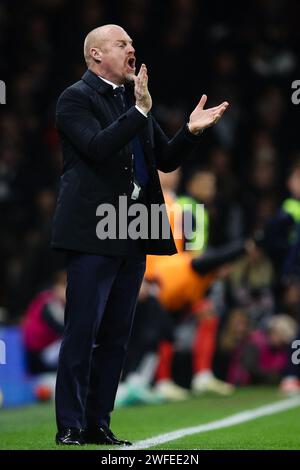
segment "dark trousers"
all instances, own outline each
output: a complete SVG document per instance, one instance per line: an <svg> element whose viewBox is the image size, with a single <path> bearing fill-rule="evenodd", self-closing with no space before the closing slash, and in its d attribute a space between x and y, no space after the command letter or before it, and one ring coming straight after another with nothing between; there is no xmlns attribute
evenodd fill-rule
<svg viewBox="0 0 300 470"><path fill-rule="evenodd" d="M124 361L131 330L137 298L145 269L145 256L131 258L123 258L75 253L69 253L67 261L67 285L65 319L65 329L59 359L56 389L56 416L58 429L69 427L81 428L101 426L109 427L110 413L113 409L115 397Z"/></svg>
<svg viewBox="0 0 300 470"><path fill-rule="evenodd" d="M165 311L155 297L150 296L144 300L138 302L135 314L135 318L131 336L122 375L123 380L128 374L136 372L142 361L149 353L157 353L160 342L165 341L173 342L174 320L169 312Z"/></svg>

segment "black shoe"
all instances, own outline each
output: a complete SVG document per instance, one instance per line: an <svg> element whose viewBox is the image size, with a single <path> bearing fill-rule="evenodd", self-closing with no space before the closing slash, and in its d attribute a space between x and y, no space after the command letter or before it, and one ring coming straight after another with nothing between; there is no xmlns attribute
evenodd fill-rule
<svg viewBox="0 0 300 470"><path fill-rule="evenodd" d="M85 441L87 444L108 445L119 445L128 446L132 445L132 443L126 440L121 440L117 438L116 437L112 432L111 430L98 427L100 428L94 429L93 430L87 429L85 432Z"/></svg>
<svg viewBox="0 0 300 470"><path fill-rule="evenodd" d="M83 445L85 444L83 431L81 429L73 428L65 428L57 433L56 436L55 441L57 445Z"/></svg>

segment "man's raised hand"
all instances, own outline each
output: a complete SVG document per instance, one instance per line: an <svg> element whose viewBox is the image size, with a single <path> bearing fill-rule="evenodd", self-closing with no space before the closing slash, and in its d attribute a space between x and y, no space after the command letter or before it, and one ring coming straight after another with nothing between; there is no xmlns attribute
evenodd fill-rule
<svg viewBox="0 0 300 470"><path fill-rule="evenodd" d="M138 75L132 77L134 81L134 92L136 100L136 105L140 108L147 114L150 110L152 106L152 99L148 89L148 77L146 65L142 64L140 69Z"/></svg>
<svg viewBox="0 0 300 470"><path fill-rule="evenodd" d="M207 100L207 95L203 94L198 104L190 116L188 124L188 127L191 133L196 134L200 133L204 129L213 125L217 123L230 104L226 101L215 107L206 109L203 109Z"/></svg>

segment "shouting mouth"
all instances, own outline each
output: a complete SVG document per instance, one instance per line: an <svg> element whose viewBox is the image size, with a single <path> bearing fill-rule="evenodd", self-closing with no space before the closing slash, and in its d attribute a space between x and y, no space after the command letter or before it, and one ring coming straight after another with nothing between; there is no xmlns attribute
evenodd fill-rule
<svg viewBox="0 0 300 470"><path fill-rule="evenodd" d="M128 57L127 64L128 68L133 72L135 72L135 67L136 69L135 65L136 61L135 57L130 57L129 59Z"/></svg>

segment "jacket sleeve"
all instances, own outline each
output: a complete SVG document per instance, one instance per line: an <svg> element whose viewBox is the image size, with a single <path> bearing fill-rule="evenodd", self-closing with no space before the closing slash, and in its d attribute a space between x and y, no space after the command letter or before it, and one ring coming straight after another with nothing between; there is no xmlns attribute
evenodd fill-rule
<svg viewBox="0 0 300 470"><path fill-rule="evenodd" d="M91 161L97 163L115 155L127 144L131 141L134 136L147 124L147 118L140 113L134 106L106 128L102 128L99 122L94 115L90 107L89 97L80 91L73 88L68 88L60 97L57 104L56 113L56 128L81 152L82 156Z"/></svg>
<svg viewBox="0 0 300 470"><path fill-rule="evenodd" d="M230 262L242 255L246 252L244 240L236 240L226 245L219 247L215 248L211 248L198 257L192 260L192 266L193 270L202 275L206 274L211 271L226 263Z"/></svg>
<svg viewBox="0 0 300 470"><path fill-rule="evenodd" d="M201 136L195 136L188 131L186 123L171 140L167 137L153 116L152 117L154 132L155 156L158 169L164 172L171 172L180 166L186 158L201 140Z"/></svg>

